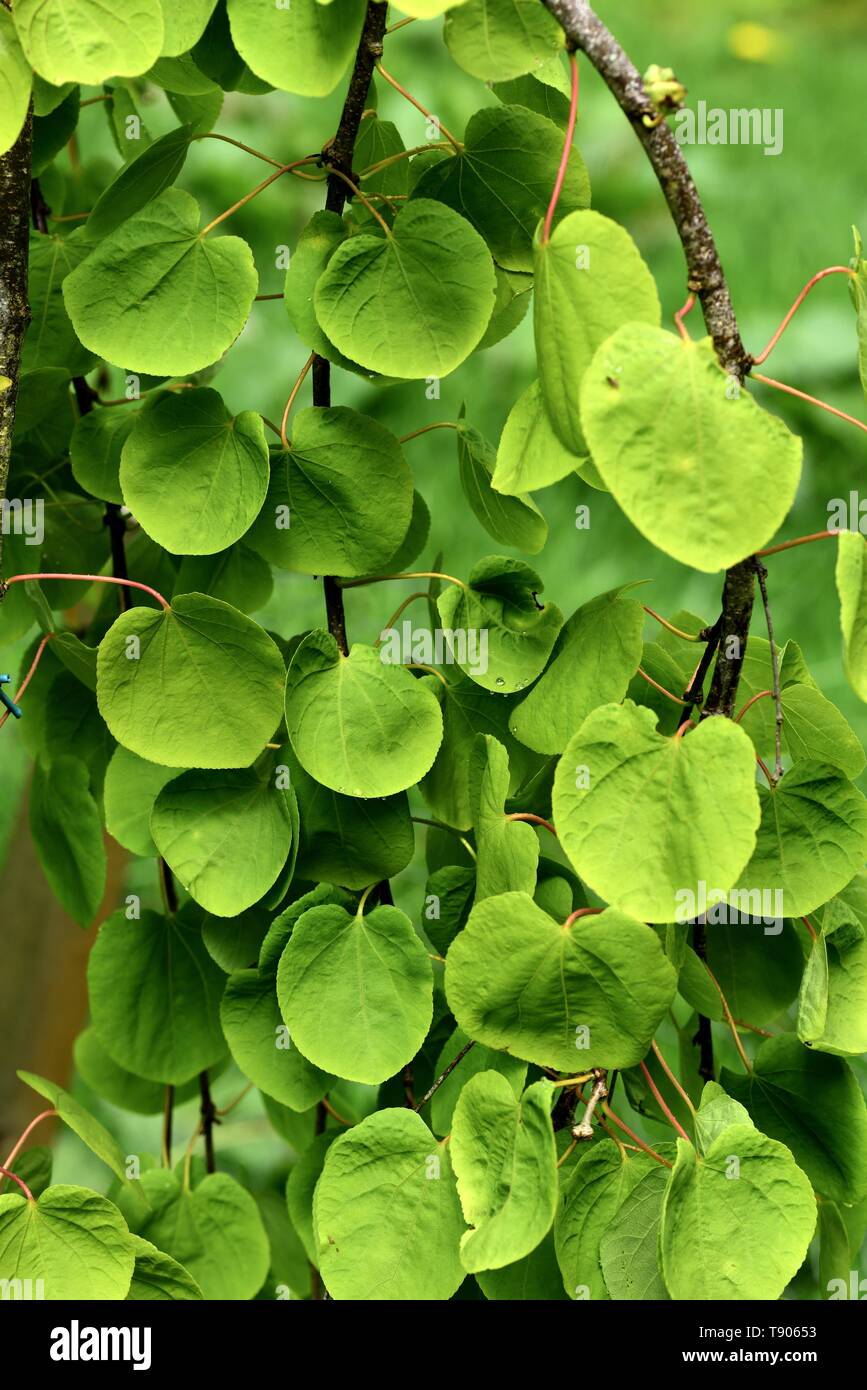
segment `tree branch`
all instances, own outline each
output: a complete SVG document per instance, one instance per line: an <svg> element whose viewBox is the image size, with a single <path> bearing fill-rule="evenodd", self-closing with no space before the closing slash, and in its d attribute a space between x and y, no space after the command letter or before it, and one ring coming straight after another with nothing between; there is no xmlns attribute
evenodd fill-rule
<svg viewBox="0 0 867 1390"><path fill-rule="evenodd" d="M686 256L689 287L700 299L707 327L723 369L743 380L753 361L743 345L718 251L698 191L676 138L664 121L649 128L642 118L657 115L646 94L641 74L604 24L584 0L542 0L563 29L572 47L585 53L607 85L632 126L652 166L669 207Z"/></svg>
<svg viewBox="0 0 867 1390"><path fill-rule="evenodd" d="M30 197L32 109L17 140L10 150L0 158L0 499L5 497L9 471L19 379L22 344L30 318L27 288L30 218ZM2 561L2 533L0 533L0 561Z"/></svg>
<svg viewBox="0 0 867 1390"><path fill-rule="evenodd" d="M378 0L369 0L367 11L344 104L336 134L322 150L323 162L353 181L352 158L374 68L382 53L388 6ZM349 654L342 592L332 576L326 576L323 581L328 628L342 654ZM312 365L312 393L314 406L328 407L331 403L330 362L316 355ZM350 195L348 188L341 177L329 173L325 209L340 215Z"/></svg>

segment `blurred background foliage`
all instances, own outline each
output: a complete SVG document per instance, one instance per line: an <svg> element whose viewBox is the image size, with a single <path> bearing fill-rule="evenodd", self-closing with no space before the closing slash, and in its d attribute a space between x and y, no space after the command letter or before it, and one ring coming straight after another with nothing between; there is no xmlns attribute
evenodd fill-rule
<svg viewBox="0 0 867 1390"><path fill-rule="evenodd" d="M867 45L863 0L653 0L600 0L597 8L643 72L652 63L672 68L687 88L689 105L781 109L784 120L784 150L771 158L758 146L691 146L686 152L716 236L746 345L759 352L806 280L820 267L849 261L853 223L867 233L867 169L861 115ZM651 580L642 597L664 614L687 608L711 622L719 612L721 577L690 572L645 542L606 494L589 489L576 476L536 496L551 529L545 550L531 561L542 574L546 595L569 613L592 596L629 580ZM580 59L581 99L576 141L590 172L594 207L627 226L657 277L667 323L686 297L682 252L658 186L628 124L587 62ZM464 402L471 422L495 445L511 405L535 376L531 311L505 342L475 354L428 400L424 381L380 388L333 369L333 400L372 414L399 435L457 415ZM823 691L867 740L867 715L843 677L833 546L819 544L771 559L769 589L779 642L795 637ZM856 371L854 318L845 283L835 276L815 290L765 370L862 418L867 414ZM805 466L797 501L780 539L825 529L830 499L845 497L864 480L865 437L849 425L757 384L749 388L805 439ZM252 408L277 421L307 350L293 333L280 300L258 302L242 336L219 369L215 382L232 412ZM460 490L454 436L437 430L406 445L407 455L433 518L429 542L413 568L427 568L441 551L445 570L463 576L478 557L499 549L477 523ZM324 100L306 99L275 91L263 96L227 92L216 129L286 162L320 149L335 129L345 87ZM387 40L386 66L459 137L473 111L498 99L451 62L436 22L410 24ZM252 244L264 295L282 290L281 248L290 247L323 198L323 187L285 177L237 212L227 228ZM303 1284L305 1267L281 1214L277 1183L285 1175L286 1149L251 1097L217 1131L219 1161L270 1195L284 1266ZM120 166L103 103L84 108L76 137L44 181L55 215L81 213ZM262 164L218 140L196 141L179 182L199 199L205 222L231 205L265 176ZM311 577L275 572L274 594L256 619L285 637L325 623L321 584ZM392 584L352 590L346 597L349 638L372 643L406 591ZM19 730L12 722L3 735L0 855L17 816L27 768ZM78 1092L114 1130L128 1153L159 1152L159 1117L140 1118L114 1109L78 1084ZM55 1178L106 1187L106 1171L69 1135L59 1136ZM427 141L426 119L382 82L375 95L380 115L397 123L407 148ZM153 138L178 124L163 92L133 83L140 112ZM425 872L422 854L394 886L398 903L419 923ZM130 888L158 907L152 863L134 869ZM176 1153L196 1126L196 1105L191 1101L175 1113ZM374 1099L367 1087L347 1087L344 1108L358 1118ZM243 1082L232 1067L216 1083L217 1103L226 1104ZM657 1140L663 1131L632 1113L621 1090L617 1109ZM720 1061L738 1068L732 1045L719 1032ZM0 666L15 670L23 644L3 650ZM578 505L590 505L590 529L575 529ZM105 395L121 395L124 381L117 373ZM698 309L688 321L694 336L703 332ZM752 630L765 634L759 604ZM309 403L309 377L298 404Z"/></svg>

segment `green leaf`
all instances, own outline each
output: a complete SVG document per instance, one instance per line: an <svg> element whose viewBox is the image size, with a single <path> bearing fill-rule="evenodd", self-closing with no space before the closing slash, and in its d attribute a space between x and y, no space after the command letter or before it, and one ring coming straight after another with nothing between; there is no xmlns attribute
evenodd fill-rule
<svg viewBox="0 0 867 1390"><path fill-rule="evenodd" d="M292 784L299 800L300 828L296 874L300 879L341 884L350 889L362 889L371 883L390 878L405 869L414 855L415 839L406 795L402 792L390 797L363 800L339 794L319 783L301 767L290 748L281 752L291 770Z"/></svg>
<svg viewBox="0 0 867 1390"><path fill-rule="evenodd" d="M466 924L475 894L476 882L475 869L449 864L435 870L428 879L425 887L424 930L434 949L439 954L444 954L459 932Z"/></svg>
<svg viewBox="0 0 867 1390"><path fill-rule="evenodd" d="M43 1297L49 1301L125 1299L134 1267L134 1248L125 1223L118 1209L105 1197L83 1188L69 1185L53 1185L34 1202L12 1193L0 1197L0 1279L5 1287L7 1281L26 1281L25 1287L44 1290L18 1297Z"/></svg>
<svg viewBox="0 0 867 1390"><path fill-rule="evenodd" d="M533 71L548 61L564 47L563 31L552 15L531 0L471 0L465 4L449 11L445 19L444 40L454 60L468 73L483 80L503 81Z"/></svg>
<svg viewBox="0 0 867 1390"><path fill-rule="evenodd" d="M489 556L479 561L471 570L467 585L451 585L438 597L437 608L445 631L464 635L467 653L471 652L473 637L478 651L482 651L483 633L487 633L486 662L457 662L469 677L484 688L500 694L509 694L523 689L532 682L545 666L563 622L563 614L555 604L539 604L536 594L544 587L539 575L522 561L499 556Z"/></svg>
<svg viewBox="0 0 867 1390"><path fill-rule="evenodd" d="M674 1300L777 1300L803 1262L816 1225L816 1203L809 1181L784 1145L743 1123L726 1126L701 1159L692 1145L678 1138L677 1156L663 1204L660 1245L665 1282Z"/></svg>
<svg viewBox="0 0 867 1390"><path fill-rule="evenodd" d="M724 920L717 922L713 907L707 912L706 941L708 963L736 1018L759 1024L771 1021L790 1005L797 996L804 965L803 950L793 925L775 914L771 897L771 911L763 915L753 889L751 904L745 903L743 896L736 898L734 889L720 912ZM751 919L750 906L760 908ZM711 989L718 1005L719 998L711 983ZM708 981L707 972L702 968L702 973Z"/></svg>
<svg viewBox="0 0 867 1390"><path fill-rule="evenodd" d="M518 1100L508 1079L496 1071L482 1071L465 1083L454 1112L450 1151L464 1217L472 1228L461 1239L461 1261L471 1273L479 1269L500 1268L526 1256L539 1244L551 1227L558 1202L558 1180L555 1145L550 1113L553 1094L553 1084L545 1078L531 1085Z"/></svg>
<svg viewBox="0 0 867 1390"><path fill-rule="evenodd" d="M214 961L228 974L246 967L256 960L269 929L269 912L258 905L234 917L226 918L205 914L201 922L202 938L206 948Z"/></svg>
<svg viewBox="0 0 867 1390"><path fill-rule="evenodd" d="M112 408L94 410L80 417L75 423L70 442L70 459L73 475L80 487L94 497L122 505L123 501L119 473L122 450L136 421L138 412Z"/></svg>
<svg viewBox="0 0 867 1390"><path fill-rule="evenodd" d="M328 95L339 82L357 48L365 13L364 0L329 0L328 5L316 0L293 0L290 6L263 5L257 0L228 0L228 11L233 41L240 54L255 74L278 89L306 96L321 97Z"/></svg>
<svg viewBox="0 0 867 1390"><path fill-rule="evenodd" d="M492 447L477 430L462 421L456 433L460 481L465 496L480 525L500 544L512 546L526 553L536 553L542 549L549 533L545 519L531 498L525 495L507 496L493 490L492 481L497 457Z"/></svg>
<svg viewBox="0 0 867 1390"><path fill-rule="evenodd" d="M519 704L510 720L510 730L524 745L546 754L561 753L588 715L600 705L621 702L642 658L643 605L625 596L627 585L593 598L576 611L560 631L547 668L527 697Z"/></svg>
<svg viewBox="0 0 867 1390"><path fill-rule="evenodd" d="M785 687L781 693L783 716L783 748L795 762L807 759L841 768L849 778L857 778L865 768L865 753L860 740L843 715L820 691L810 685L793 683Z"/></svg>
<svg viewBox="0 0 867 1390"><path fill-rule="evenodd" d="M553 1235L549 1234L530 1254L521 1260L497 1270L477 1271L475 1280L488 1300L517 1301L565 1301L566 1297L555 1255Z"/></svg>
<svg viewBox="0 0 867 1390"><path fill-rule="evenodd" d="M175 1173L165 1169L154 1169L143 1174L142 1183L154 1212L139 1233L183 1267L200 1288L205 1300L240 1301L252 1299L262 1286L268 1271L269 1259L268 1239L254 1199L236 1180L225 1173L210 1174L191 1190L183 1186Z"/></svg>
<svg viewBox="0 0 867 1390"><path fill-rule="evenodd" d="M747 736L732 721L709 719L682 737L667 738L656 732L656 714L628 701L622 706L606 705L591 713L567 746L558 765L553 794L554 818L563 848L580 877L606 901L649 922L685 921L695 913L684 910L684 894L694 899L701 883L725 893L737 880L752 853L759 816L753 748ZM624 857L623 845L641 845L641 856Z"/></svg>
<svg viewBox="0 0 867 1390"><path fill-rule="evenodd" d="M505 814L505 803L509 793L509 760L505 749L493 736L478 734L473 744L468 760L468 787L470 808L477 846L476 881L476 902L512 891L532 895L536 885L536 874L539 856L539 841L531 825L521 821L509 821Z"/></svg>
<svg viewBox="0 0 867 1390"><path fill-rule="evenodd" d="M48 883L68 913L83 927L90 926L99 910L106 884L106 861L100 813L90 789L87 765L77 757L62 755L53 758L49 765L37 764L34 773L30 804L30 828Z"/></svg>
<svg viewBox="0 0 867 1390"><path fill-rule="evenodd" d="M511 892L475 904L467 924L449 949L446 968L446 994L454 1016L467 1035L493 1048L559 1070L629 1067L643 1058L660 1021L676 992L676 975L651 929L613 909L575 920L566 930L535 904L527 894Z"/></svg>
<svg viewBox="0 0 867 1390"><path fill-rule="evenodd" d="M631 323L618 330L599 348L585 374L581 394L581 420L594 462L602 478L629 519L650 542L684 564L708 573L733 566L765 545L776 532L792 505L800 476L802 444L779 418L762 409L719 365L710 339L687 342L654 326Z"/></svg>
<svg viewBox="0 0 867 1390"><path fill-rule="evenodd" d="M165 1103L165 1087L157 1083L137 1076L118 1065L104 1049L93 1026L89 1025L74 1041L74 1058L76 1071L88 1087L101 1097L121 1109L144 1115L158 1114L163 1111ZM179 1104L199 1091L197 1079L183 1087L175 1088L174 1103Z"/></svg>
<svg viewBox="0 0 867 1390"><path fill-rule="evenodd" d="M71 374L82 375L89 371L96 360L93 354L80 344L69 318L63 299L62 286L66 278L90 253L91 247L82 240L80 231L64 238L52 234L44 235L34 233L31 238L29 258L28 289L32 318L26 334L22 354L22 371L53 367L64 368Z"/></svg>
<svg viewBox="0 0 867 1390"><path fill-rule="evenodd" d="M98 242L166 189L170 188L181 171L188 155L192 130L189 125L182 125L162 136L122 169L117 176L97 199L83 230L83 238L89 242Z"/></svg>
<svg viewBox="0 0 867 1390"><path fill-rule="evenodd" d="M333 1130L318 1134L290 1170L286 1188L286 1197L289 1216L294 1228L302 1242L309 1261L318 1267L318 1256L317 1243L313 1225L313 1206L315 1189L322 1172L328 1150L340 1135L340 1131Z"/></svg>
<svg viewBox="0 0 867 1390"><path fill-rule="evenodd" d="M239 543L212 555L202 556L184 556L177 574L173 594L195 592L206 594L225 602L231 601L236 608L247 614L257 611L266 605L273 591L273 580L270 567L264 559L245 544Z"/></svg>
<svg viewBox="0 0 867 1390"><path fill-rule="evenodd" d="M819 1288L821 1298L829 1294L835 1280L841 1279L848 1288L850 1276L850 1256L849 1241L846 1226L839 1208L831 1203L821 1202L818 1209L819 1263Z"/></svg>
<svg viewBox="0 0 867 1390"><path fill-rule="evenodd" d="M129 1181L127 1173L127 1157L116 1140L95 1117L59 1085L34 1073L18 1070L18 1078L47 1100L56 1111L62 1122L125 1184Z"/></svg>
<svg viewBox="0 0 867 1390"><path fill-rule="evenodd" d="M396 436L372 419L351 409L314 407L299 411L294 417L289 452L274 456L267 496L247 541L274 565L311 574L331 574L346 577L373 573L387 565L406 535L412 517L413 499L412 475Z"/></svg>
<svg viewBox="0 0 867 1390"><path fill-rule="evenodd" d="M460 830L469 830L473 823L470 789L470 760L477 733L489 734L506 748L510 765L510 781L503 798L519 789L523 750L510 733L508 725L515 706L515 698L493 694L469 678L460 675L445 686L439 682L434 692L440 702L443 716L443 740L433 766L420 783L420 789L433 814L450 826Z"/></svg>
<svg viewBox="0 0 867 1390"><path fill-rule="evenodd" d="M520 396L510 411L500 439L491 486L505 495L517 495L547 487L577 470L585 461L568 450L555 432L543 399L540 383L538 379Z"/></svg>
<svg viewBox="0 0 867 1390"><path fill-rule="evenodd" d="M233 417L216 390L203 388L178 393L167 393L140 413L121 455L120 479L124 501L148 534L159 544L175 554L213 554L236 542L249 528L261 509L268 489L269 457L262 418L255 411L244 411Z"/></svg>
<svg viewBox="0 0 867 1390"><path fill-rule="evenodd" d="M363 915L347 913L342 907L325 905L309 909L297 922L281 958L277 978L277 992L281 1012L293 1042L314 1064L340 1077L373 1084L386 1080L412 1059L425 1039L432 1017L432 970L427 954L409 919L395 907L381 905Z"/></svg>
<svg viewBox="0 0 867 1390"><path fill-rule="evenodd" d="M534 299L534 327L542 397L555 433L570 452L580 456L588 453L579 400L579 387L599 346L625 324L645 323L658 330L661 312L656 284L631 237L621 225L594 211L576 211L559 222L547 243L537 236L534 249L535 294Z"/></svg>
<svg viewBox="0 0 867 1390"><path fill-rule="evenodd" d="M226 1051L219 1021L219 1004L225 978L202 944L200 932L179 918L168 918L146 909L139 920L128 920L123 910L115 913L102 925L88 960L88 986L92 1020L100 1042L115 1062L134 1074L164 1084L180 1084L219 1061Z"/></svg>
<svg viewBox="0 0 867 1390"><path fill-rule="evenodd" d="M185 0L182 5L173 4L171 0L161 0L165 30L161 53L170 57L187 53L200 39L215 8L216 0Z"/></svg>
<svg viewBox="0 0 867 1390"><path fill-rule="evenodd" d="M15 0L14 19L23 49L29 61L39 74L55 86L70 82L96 85L111 77L133 76L145 72L158 57L162 46L164 30L160 0L131 0L123 6L106 7L97 0Z"/></svg>
<svg viewBox="0 0 867 1390"><path fill-rule="evenodd" d="M35 1197L39 1197L51 1183L53 1164L53 1150L46 1146L34 1146L23 1149L17 1156L15 1162L15 1172L17 1177L25 1182ZM0 1194L17 1193L22 1191L12 1178L4 1178L0 1184Z"/></svg>
<svg viewBox="0 0 867 1390"><path fill-rule="evenodd" d="M286 723L293 750L306 773L340 794L372 798L389 796L416 783L432 765L442 737L442 717L438 703L429 689L401 666L385 663L376 649L356 643L345 658L328 632L313 632L302 641L291 660L286 689Z"/></svg>
<svg viewBox="0 0 867 1390"><path fill-rule="evenodd" d="M817 1191L831 1200L848 1204L857 1201L867 1190L867 1109L856 1078L844 1059L804 1048L793 1034L781 1034L762 1043L756 1055L752 1073L746 1077L723 1068L720 1079L727 1093L744 1103L759 1129L787 1145Z"/></svg>
<svg viewBox="0 0 867 1390"><path fill-rule="evenodd" d="M440 1301L450 1299L466 1276L459 1257L459 1243L464 1227L446 1145L436 1141L420 1117L412 1111L387 1109L370 1116L338 1139L329 1150L314 1199L314 1218L320 1266L327 1289L335 1300L413 1300Z"/></svg>
<svg viewBox="0 0 867 1390"><path fill-rule="evenodd" d="M150 762L120 746L115 749L107 770L104 787L104 808L106 829L118 843L135 855L145 857L157 855L157 850L150 832L150 815L156 797L165 785L177 776L177 769Z"/></svg>
<svg viewBox="0 0 867 1390"><path fill-rule="evenodd" d="M840 602L840 618L843 637L844 666L849 683L862 701L867 701L867 574L864 569L867 555L867 541L858 533L844 531L839 534L836 581Z"/></svg>
<svg viewBox="0 0 867 1390"><path fill-rule="evenodd" d="M97 693L100 712L119 743L144 758L173 767L225 768L250 765L271 738L281 718L284 663L274 642L257 624L225 603L197 594L177 596L167 612L137 607L119 617L100 644L97 668Z"/></svg>
<svg viewBox="0 0 867 1390"><path fill-rule="evenodd" d="M11 13L4 8L0 13L0 153L5 153L14 145L23 127L29 106L33 76L22 49Z"/></svg>
<svg viewBox="0 0 867 1390"><path fill-rule="evenodd" d="M599 1241L599 1261L608 1295L614 1300L659 1302L669 1298L659 1266L658 1239L663 1200L669 1177L669 1170L655 1163L640 1178L615 1212Z"/></svg>
<svg viewBox="0 0 867 1390"><path fill-rule="evenodd" d="M312 907L327 904L349 907L353 902L352 897L342 889L327 883L320 883L293 901L271 924L261 945L258 961L258 969L261 976L276 977L279 961L296 923L304 913Z"/></svg>
<svg viewBox="0 0 867 1390"><path fill-rule="evenodd" d="M568 125L570 109L570 85L559 57L544 62L534 73L501 82L495 81L490 84L493 92L504 104L522 106L535 111L553 121L564 131Z"/></svg>
<svg viewBox="0 0 867 1390"><path fill-rule="evenodd" d="M484 334L477 346L476 351L482 351L498 343L514 331L523 320L529 307L532 288L532 275L515 272L505 272L495 265L496 285L494 308Z"/></svg>
<svg viewBox="0 0 867 1390"><path fill-rule="evenodd" d="M288 857L291 846L291 823L287 796L275 777L274 759L270 757L251 768L222 771L191 770L163 786L155 799L149 825L157 850L184 888L205 910L219 917L233 917L255 904L273 884Z"/></svg>
<svg viewBox="0 0 867 1390"><path fill-rule="evenodd" d="M607 1138L585 1151L566 1181L554 1228L555 1248L566 1291L571 1298L605 1299L610 1296L603 1277L599 1244L611 1228L619 1210L630 1195L657 1166L653 1160L643 1154L626 1157L625 1152Z"/></svg>
<svg viewBox="0 0 867 1390"><path fill-rule="evenodd" d="M460 152L437 162L424 172L413 193L413 198L434 199L452 208L470 222L487 243L496 263L505 270L531 272L534 268L533 238L537 225L546 212L562 156L563 138L561 130L544 116L520 106L492 106L474 113L467 125L464 144ZM584 162L576 149L571 150L558 206L562 216L587 207L590 201L590 184ZM458 13L463 17L474 7L472 3Z"/></svg>
<svg viewBox="0 0 867 1390"><path fill-rule="evenodd" d="M775 916L800 917L813 911L845 887L863 865L867 848L867 801L841 770L808 760L794 765L773 789L760 789L761 818L755 850L740 878L740 889L777 891Z"/></svg>
<svg viewBox="0 0 867 1390"><path fill-rule="evenodd" d="M63 282L64 303L80 341L98 355L130 371L178 377L210 366L231 346L247 320L259 284L249 245L238 237L223 235L207 241L199 231L199 206L188 193L170 187L114 229Z"/></svg>
<svg viewBox="0 0 867 1390"><path fill-rule="evenodd" d="M294 1111L303 1111L318 1103L333 1083L334 1077L313 1065L299 1051L282 1021L273 978L260 976L256 970L244 969L232 973L227 981L220 1012L222 1027L232 1055L241 1072L259 1089Z"/></svg>
<svg viewBox="0 0 867 1390"><path fill-rule="evenodd" d="M488 324L494 304L495 276L489 250L472 226L450 208L425 198L411 201L398 213L390 237L361 233L339 244L317 284L314 299L317 320L337 349L364 366L387 375L407 378L442 377L459 365L479 342Z"/></svg>
<svg viewBox="0 0 867 1390"><path fill-rule="evenodd" d="M838 1055L858 1055L867 1051L867 942L863 920L844 900L835 897L825 908L821 931L812 946L801 984L798 1015L798 1036L807 1046Z"/></svg>
<svg viewBox="0 0 867 1390"><path fill-rule="evenodd" d="M135 1261L131 1284L126 1297L128 1301L178 1301L203 1300L203 1294L193 1277L174 1259L138 1235L131 1235L130 1239L133 1246Z"/></svg>
<svg viewBox="0 0 867 1390"><path fill-rule="evenodd" d="M475 1043L440 1085L431 1100L430 1125L436 1135L445 1135L451 1131L455 1107L467 1083L481 1072L501 1075L509 1085L514 1102L519 1100L526 1080L527 1064L504 1053L493 1050L479 1043ZM460 1028L456 1028L444 1045L434 1066L434 1078L440 1077L470 1040Z"/></svg>

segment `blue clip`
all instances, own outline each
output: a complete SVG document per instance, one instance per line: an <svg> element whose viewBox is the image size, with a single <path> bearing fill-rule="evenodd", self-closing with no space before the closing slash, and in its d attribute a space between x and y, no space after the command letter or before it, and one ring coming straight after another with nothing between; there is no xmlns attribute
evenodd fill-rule
<svg viewBox="0 0 867 1390"><path fill-rule="evenodd" d="M12 700L1 687L5 684L11 682L12 677L8 674L0 674L0 702L15 718L21 719L23 712Z"/></svg>

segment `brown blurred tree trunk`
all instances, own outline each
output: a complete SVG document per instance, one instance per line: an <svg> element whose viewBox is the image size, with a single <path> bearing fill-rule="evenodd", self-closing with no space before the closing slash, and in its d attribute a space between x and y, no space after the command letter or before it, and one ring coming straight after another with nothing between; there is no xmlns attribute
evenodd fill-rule
<svg viewBox="0 0 867 1390"><path fill-rule="evenodd" d="M28 798L25 794L0 877L0 1034L4 1043L0 1055L0 1161L32 1117L48 1104L17 1079L18 1068L34 1071L66 1086L72 1071L72 1047L77 1034L85 1024L87 1011L86 965L97 925L84 932L66 913L54 897L45 878L30 836ZM97 921L101 922L120 900L127 855L114 841L106 837L108 868L106 891ZM50 1131L47 1125L34 1135L34 1143L44 1143Z"/></svg>

